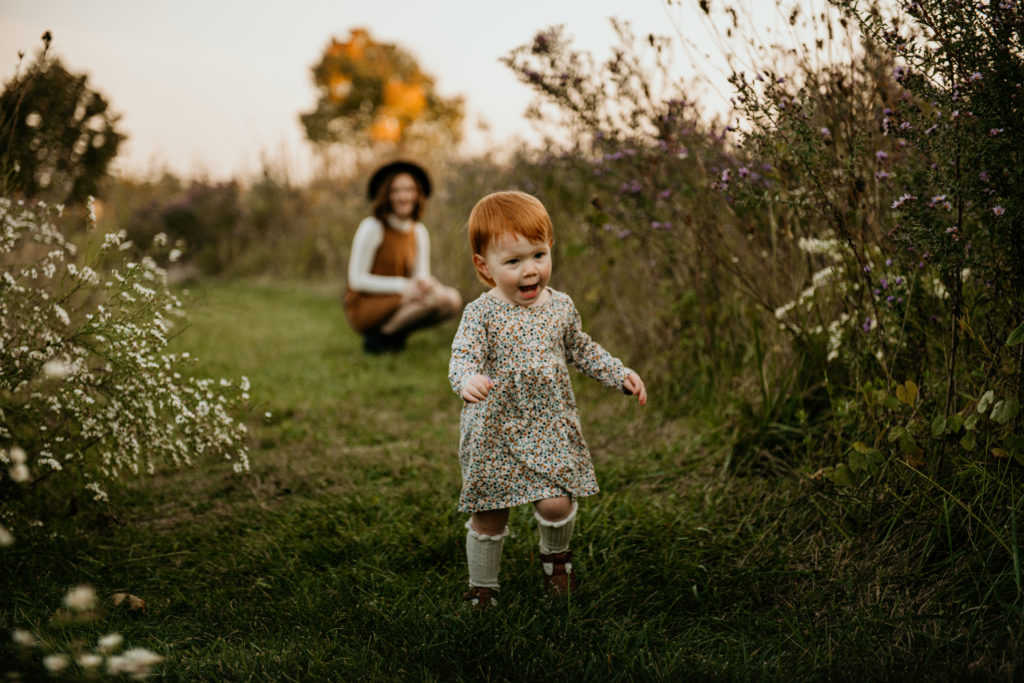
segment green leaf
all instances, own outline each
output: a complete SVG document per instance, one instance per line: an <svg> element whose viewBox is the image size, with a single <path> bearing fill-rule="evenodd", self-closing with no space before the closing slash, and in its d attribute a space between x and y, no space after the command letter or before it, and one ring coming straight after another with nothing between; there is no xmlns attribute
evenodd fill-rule
<svg viewBox="0 0 1024 683"><path fill-rule="evenodd" d="M884 463L885 459L882 453L876 449L872 449L866 456L866 459L869 472L875 475Z"/></svg>
<svg viewBox="0 0 1024 683"><path fill-rule="evenodd" d="M995 400L995 393L991 390L989 390L984 393L979 401L977 408L977 413L985 413Z"/></svg>
<svg viewBox="0 0 1024 683"><path fill-rule="evenodd" d="M871 449L867 445L860 441L855 441L852 445L853 450L858 453L863 454L867 454Z"/></svg>
<svg viewBox="0 0 1024 683"><path fill-rule="evenodd" d="M976 446L976 434L972 431L968 431L960 440L960 444L965 450L969 451L973 451Z"/></svg>
<svg viewBox="0 0 1024 683"><path fill-rule="evenodd" d="M908 380L904 385L897 385L895 394L898 400L911 406L913 406L916 400L918 393L918 387L914 381Z"/></svg>
<svg viewBox="0 0 1024 683"><path fill-rule="evenodd" d="M845 464L841 463L830 471L825 473L824 476L837 485L842 486L854 486L854 481L851 469Z"/></svg>
<svg viewBox="0 0 1024 683"><path fill-rule="evenodd" d="M947 423L947 427L949 432L954 434L960 431L964 423L964 419L960 414L956 414L949 417ZM976 417L973 414L972 417Z"/></svg>
<svg viewBox="0 0 1024 683"><path fill-rule="evenodd" d="M977 423L980 418L979 414L973 413L968 416L964 422L964 426L966 430L970 431L974 431Z"/></svg>
<svg viewBox="0 0 1024 683"><path fill-rule="evenodd" d="M1024 343L1024 324L1022 324L1011 332L1006 342L1007 345L1015 345Z"/></svg>
<svg viewBox="0 0 1024 683"><path fill-rule="evenodd" d="M1020 411L1020 402L1014 397L997 402L993 409L990 418L1000 424L1006 424L1012 420Z"/></svg>
<svg viewBox="0 0 1024 683"><path fill-rule="evenodd" d="M865 457L863 454L855 451L849 455L848 465L851 470L855 472L859 471L863 471L867 469L867 465Z"/></svg>
<svg viewBox="0 0 1024 683"><path fill-rule="evenodd" d="M946 430L947 424L947 420L945 416L939 415L934 418L931 425L932 437L939 437Z"/></svg>

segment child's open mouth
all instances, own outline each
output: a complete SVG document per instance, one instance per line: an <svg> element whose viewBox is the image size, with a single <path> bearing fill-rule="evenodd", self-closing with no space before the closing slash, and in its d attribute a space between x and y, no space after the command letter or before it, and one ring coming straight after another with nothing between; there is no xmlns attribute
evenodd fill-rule
<svg viewBox="0 0 1024 683"><path fill-rule="evenodd" d="M524 298L532 298L538 295L539 287L538 283L533 285L519 287L520 292Z"/></svg>

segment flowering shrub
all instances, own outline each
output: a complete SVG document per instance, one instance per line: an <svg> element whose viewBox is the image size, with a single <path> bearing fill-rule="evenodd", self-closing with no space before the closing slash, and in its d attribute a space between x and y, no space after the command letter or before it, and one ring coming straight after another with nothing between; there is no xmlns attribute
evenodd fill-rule
<svg viewBox="0 0 1024 683"><path fill-rule="evenodd" d="M233 461L236 472L248 471L245 425L231 416L232 410L248 397L248 381L188 377L189 353L167 353L168 338L182 314L181 301L168 289L165 274L148 255L136 262L124 258L131 245L122 233L109 234L81 251L64 238L53 222L60 210L0 199L0 389L0 502L6 507L29 487L74 477L99 501L107 498L107 484L125 474L153 473L160 464L190 465L198 458L223 457Z"/></svg>

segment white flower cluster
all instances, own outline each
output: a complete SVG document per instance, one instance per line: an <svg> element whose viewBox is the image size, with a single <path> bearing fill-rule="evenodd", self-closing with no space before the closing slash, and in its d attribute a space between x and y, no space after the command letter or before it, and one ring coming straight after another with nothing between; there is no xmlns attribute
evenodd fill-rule
<svg viewBox="0 0 1024 683"><path fill-rule="evenodd" d="M51 651L41 657L42 668L50 675L57 676L68 672L73 663L77 668L77 674L91 678L104 671L109 676L125 675L134 680L141 680L151 675L153 667L164 661L164 657L145 648L135 647L118 652L124 643L124 637L118 633L109 633L97 639L95 645L90 648L77 639L71 643L72 652ZM88 618L88 612L95 609L97 601L95 590L91 586L79 585L70 589L63 599L64 607L73 613L82 614ZM19 647L28 650L52 646L34 633L25 629L16 628L11 631L11 639Z"/></svg>
<svg viewBox="0 0 1024 683"><path fill-rule="evenodd" d="M851 276L855 268L863 267L870 273L876 264L889 263L876 245L861 256L865 261L858 263L847 244L829 235L823 238L802 237L798 241L798 246L802 252L823 265L811 274L810 283L792 300L774 310L774 315L783 328L798 334L806 333L823 339L827 361L837 360L846 344L856 332L867 333L873 331L878 324L874 317L876 310L864 297L856 297L857 293L869 295L857 277ZM887 338L884 343L895 343L896 339ZM876 356L882 352L880 348L875 351Z"/></svg>
<svg viewBox="0 0 1024 683"><path fill-rule="evenodd" d="M129 261L124 233L106 235L100 243L82 251L91 255L88 263L80 263L76 249L53 225L53 208L0 199L0 376L0 462L6 466L0 472L19 484L34 481L48 473L73 470L85 478L85 486L98 500L106 497L103 483L124 473L153 473L160 462L189 465L198 457L227 457L239 472L249 470L245 425L231 416L236 405L247 400L248 382L190 377L183 369L193 361L187 353L168 353L168 334L183 313L180 301L167 287L166 274L148 255L137 262Z"/></svg>

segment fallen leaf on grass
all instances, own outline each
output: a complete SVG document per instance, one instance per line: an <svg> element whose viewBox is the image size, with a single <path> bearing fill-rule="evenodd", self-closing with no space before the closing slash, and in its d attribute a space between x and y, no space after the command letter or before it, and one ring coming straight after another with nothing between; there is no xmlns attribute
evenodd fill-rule
<svg viewBox="0 0 1024 683"><path fill-rule="evenodd" d="M115 607L125 606L128 610L133 612L137 611L145 614L146 610L146 602L137 596L123 592L118 592L111 595L111 601Z"/></svg>

